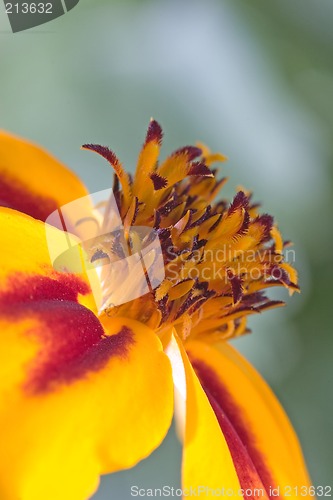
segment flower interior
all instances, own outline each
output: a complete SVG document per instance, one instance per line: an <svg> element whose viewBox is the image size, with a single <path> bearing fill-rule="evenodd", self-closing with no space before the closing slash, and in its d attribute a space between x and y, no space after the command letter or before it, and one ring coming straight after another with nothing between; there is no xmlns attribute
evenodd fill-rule
<svg viewBox="0 0 333 500"><path fill-rule="evenodd" d="M156 121L151 120L145 141L139 156L134 177L127 173L114 153L106 147L87 143L83 148L96 152L107 160L114 169L113 195L116 200L124 227L123 236L119 232L96 238L90 245L90 262L100 266L124 258L124 247L130 248L130 252L136 251L136 228L151 227L157 235L162 249L165 274L163 281L155 288L149 287L149 292L136 299L121 305L114 305L111 296L115 293L113 280L109 273L109 265L102 270L103 307L100 313L101 318L119 316L135 319L152 327L161 338L174 326L182 339L204 338L209 343L238 336L248 331L246 324L247 316L274 307L281 306L284 302L268 299L263 290L268 287L284 285L291 293L298 290L296 271L284 260L283 249L289 243L284 243L272 217L258 212L259 205L252 201L250 192L238 191L231 203L218 196L227 178L217 179L218 170L213 164L227 160L224 155L211 153L205 145L183 147L175 151L163 161L159 161L159 154L162 142L162 129ZM128 268L127 273L130 280L135 280L135 271ZM149 265L153 266L155 255L152 249ZM148 270L144 269L149 283Z"/></svg>

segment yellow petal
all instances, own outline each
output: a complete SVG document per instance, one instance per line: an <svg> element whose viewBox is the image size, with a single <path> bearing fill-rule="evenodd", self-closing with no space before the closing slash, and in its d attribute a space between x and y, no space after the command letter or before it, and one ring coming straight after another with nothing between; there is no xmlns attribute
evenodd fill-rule
<svg viewBox="0 0 333 500"><path fill-rule="evenodd" d="M223 487L232 496L237 496L240 491L240 486L230 452L213 410L188 359L187 355L181 342L175 336L167 351L171 360L175 377L180 376L181 372L179 368L181 358L185 371L186 385L185 420L185 429L182 471L182 482L185 492L195 491L199 497L214 497L214 492ZM184 396L184 385L176 378L175 382L177 398ZM178 408L178 415L185 413ZM177 346L179 351L177 356Z"/></svg>
<svg viewBox="0 0 333 500"><path fill-rule="evenodd" d="M217 411L221 410L229 420L244 445L247 449L255 467L268 493L274 488L278 488L281 498L297 498L295 486L307 488L310 483L298 441L294 431L286 415L271 390L250 364L232 347L226 342L220 343L218 349L198 341L189 341L186 347L191 361L202 384L206 391L211 394L217 406ZM237 465L237 456L233 455L236 467Z"/></svg>
<svg viewBox="0 0 333 500"><path fill-rule="evenodd" d="M38 219L45 220L56 208L88 194L86 189L77 176L64 166L56 159L48 153L34 144L0 130L0 205L9 207L21 211Z"/></svg>
<svg viewBox="0 0 333 500"><path fill-rule="evenodd" d="M133 192L140 200L144 195L144 193L147 188L147 183L151 182L150 191L152 192L153 184L151 180L148 180L150 175L154 172L158 160L162 139L162 130L160 126L156 121L152 119L149 125L145 141L139 156L133 186Z"/></svg>
<svg viewBox="0 0 333 500"><path fill-rule="evenodd" d="M170 364L154 331L140 323L122 318L106 318L102 324L92 311L83 305L90 290L83 275L54 273L50 265L42 223L12 210L2 209L0 213L0 226L5 229L0 234L0 255L2 266L0 301L0 425L2 432L0 451L0 487L2 500L60 500L82 500L88 498L97 487L100 474L130 467L151 453L162 441L170 424L173 411L172 377Z"/></svg>

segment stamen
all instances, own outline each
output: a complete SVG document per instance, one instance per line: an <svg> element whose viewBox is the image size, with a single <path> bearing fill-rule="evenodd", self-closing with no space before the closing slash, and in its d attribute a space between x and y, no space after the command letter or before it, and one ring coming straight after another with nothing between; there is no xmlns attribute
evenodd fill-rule
<svg viewBox="0 0 333 500"><path fill-rule="evenodd" d="M283 305L281 301L270 301L261 290L273 286L283 285L292 292L298 290L296 273L292 267L283 261L283 240L270 215L257 213L259 205L252 202L252 193L241 189L230 204L227 200L213 200L228 178L216 179L217 169L210 166L215 162L227 159L223 155L211 153L206 146L186 146L177 150L159 164L158 157L163 135L158 122L151 120L139 158L133 182L112 151L105 147L92 144L82 146L103 156L113 167L116 173L112 201L104 202L103 232L107 233L115 224L111 203L116 200L123 224L110 234L97 239L91 247L91 263L109 262L108 266L100 266L100 278L103 291L103 308L100 312L109 316L122 315L149 323L159 333L174 325L184 341L190 336L208 336L212 339L230 338L247 332L246 317L266 309ZM156 235L162 248L165 279L156 283L152 278L152 270L156 262L156 252L154 246L143 262L142 249L152 244ZM135 287L142 293L132 300L121 303L125 288ZM140 233L140 226L154 232L145 234ZM138 279L144 273L144 287ZM138 255L133 261L127 258Z"/></svg>

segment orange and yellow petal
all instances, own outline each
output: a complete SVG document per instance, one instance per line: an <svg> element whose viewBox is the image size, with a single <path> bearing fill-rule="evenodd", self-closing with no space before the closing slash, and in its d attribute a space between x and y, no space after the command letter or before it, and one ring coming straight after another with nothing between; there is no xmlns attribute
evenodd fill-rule
<svg viewBox="0 0 333 500"><path fill-rule="evenodd" d="M130 467L151 453L162 441L170 424L173 411L173 390L170 364L154 331L138 322L124 318L107 318L101 323L92 311L84 305L90 289L84 275L54 273L50 265L42 222L3 208L0 212L0 223L7 231L2 233L0 250L2 265L0 301L1 360L0 367L0 426L2 433L0 452L0 484L1 498L8 500L20 498L24 500L57 499L80 500L88 498L97 487L100 474ZM16 271L21 253L21 273Z"/></svg>
<svg viewBox="0 0 333 500"><path fill-rule="evenodd" d="M174 380L178 394L178 400L183 395L183 401L176 400L176 416L180 405L184 403L184 410L178 413L179 418L184 415L183 453L182 472L182 486L185 494L192 492L202 498L214 498L224 487L225 494L219 493L219 496L239 497L241 487L226 438L221 431L219 423L208 399L191 365L183 345L179 339L175 336L167 350L170 357L174 372L174 378L179 372L179 366L183 362L185 375L186 395L178 386L178 381ZM177 356L177 348L179 353Z"/></svg>
<svg viewBox="0 0 333 500"><path fill-rule="evenodd" d="M156 185L154 184L160 180L160 177L156 174L155 169L159 156L163 133L161 127L153 118L150 122L144 143L139 156L133 186L133 194L140 199L145 196L147 189L147 178L152 182L151 187ZM163 185L165 181L161 179Z"/></svg>
<svg viewBox="0 0 333 500"><path fill-rule="evenodd" d="M12 208L38 219L45 221L48 216L59 207L76 199L88 195L87 190L78 177L47 152L36 145L6 132L0 130L0 206Z"/></svg>
<svg viewBox="0 0 333 500"><path fill-rule="evenodd" d="M287 497L296 498L296 487L306 489L310 484L299 443L292 427L285 413L270 389L253 367L231 346L225 342L220 343L218 348L203 343L199 341L189 341L186 346L189 357L203 387L211 402L231 451L237 473L243 488L247 487L249 479L244 472L244 461L238 450L242 449L246 451L253 470L261 481L268 495L273 496L270 492L274 491L279 493L278 497L283 498ZM253 488L250 482L249 489Z"/></svg>

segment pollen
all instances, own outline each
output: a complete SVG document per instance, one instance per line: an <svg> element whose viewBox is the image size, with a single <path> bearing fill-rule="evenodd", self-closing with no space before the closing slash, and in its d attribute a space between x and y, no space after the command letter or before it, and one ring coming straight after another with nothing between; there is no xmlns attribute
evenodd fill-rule
<svg viewBox="0 0 333 500"><path fill-rule="evenodd" d="M113 194L116 200L125 231L124 246L129 244L129 232L133 236L138 227L150 227L157 233L162 250L165 275L163 281L155 288L150 286L146 294L134 300L116 307L106 301L102 314L130 317L149 325L162 335L170 326L174 326L184 341L190 336L214 342L248 333L247 316L271 308L281 306L283 302L270 300L265 294L265 289L274 286L285 286L291 293L298 291L297 273L289 263L285 262L283 240L272 216L259 213L259 204L252 202L252 193L245 190L239 190L230 203L218 195L227 179L218 177L218 170L215 164L226 161L224 154L212 153L205 145L185 146L175 151L164 160L160 161L159 156L163 136L161 126L153 119L149 125L145 141L139 155L137 167L133 178L127 173L114 153L106 147L91 144L82 146L99 154L109 162L114 170ZM106 259L112 261L115 253L121 254L121 244L105 240L96 245L91 260ZM104 276L104 289L111 297L113 283Z"/></svg>

